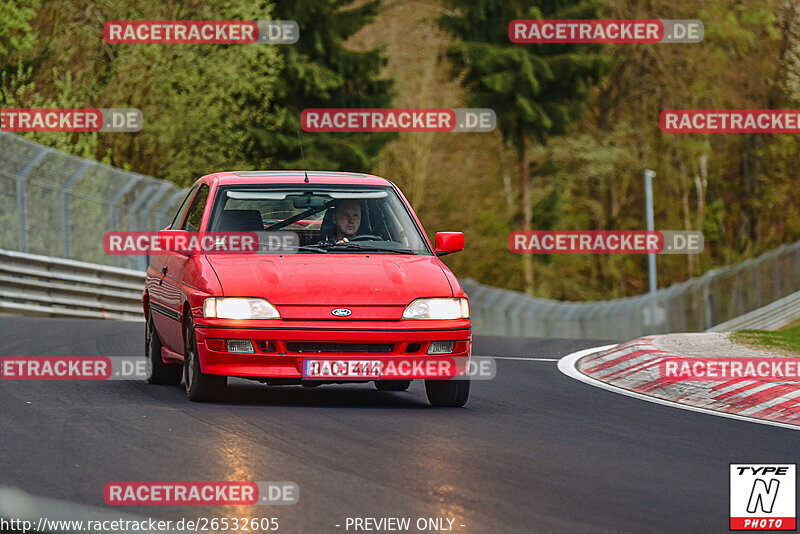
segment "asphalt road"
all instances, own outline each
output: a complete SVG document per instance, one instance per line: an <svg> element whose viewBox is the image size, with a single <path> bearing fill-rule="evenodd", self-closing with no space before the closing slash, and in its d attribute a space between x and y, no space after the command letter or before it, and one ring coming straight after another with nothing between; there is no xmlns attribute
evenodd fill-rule
<svg viewBox="0 0 800 534"><path fill-rule="evenodd" d="M454 533L603 532L728 532L728 462L797 462L800 445L799 432L685 411L629 398L575 381L559 373L555 361L499 361L495 380L473 383L472 395L465 409L433 409L427 405L422 384L415 382L407 393L378 392L370 385L271 388L254 382L235 381L224 404L188 403L181 387L152 386L140 381L69 382L36 381L0 382L0 485L15 486L33 494L96 506L108 510L166 519L236 516L279 517L280 533L343 533L346 517L456 517ZM110 507L103 502L103 487L108 481L209 480L294 481L300 485L300 502L294 506L222 507ZM143 324L80 320L0 317L0 356L132 356L142 353ZM593 341L476 338L476 355L556 358L580 349L603 344Z"/></svg>

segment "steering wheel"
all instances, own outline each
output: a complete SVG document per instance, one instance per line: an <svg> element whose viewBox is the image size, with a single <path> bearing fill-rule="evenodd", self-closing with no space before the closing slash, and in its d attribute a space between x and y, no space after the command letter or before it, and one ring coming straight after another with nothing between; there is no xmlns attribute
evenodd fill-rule
<svg viewBox="0 0 800 534"><path fill-rule="evenodd" d="M349 242L370 240L381 241L385 240L383 238L375 235L367 234L361 234L363 235L359 235L352 237L354 238L349 238Z"/></svg>

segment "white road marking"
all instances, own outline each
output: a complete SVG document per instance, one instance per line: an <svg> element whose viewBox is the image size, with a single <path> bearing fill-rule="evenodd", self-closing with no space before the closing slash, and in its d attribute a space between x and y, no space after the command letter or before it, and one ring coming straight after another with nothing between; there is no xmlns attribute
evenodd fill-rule
<svg viewBox="0 0 800 534"><path fill-rule="evenodd" d="M487 358L507 360L535 361L557 362L560 360L557 358L540 358L518 357L492 356L477 356L477 355L473 357L480 358Z"/></svg>
<svg viewBox="0 0 800 534"><path fill-rule="evenodd" d="M651 396L621 388L598 380L583 374L576 367L577 362L584 356L612 348L617 345L609 345L582 350L565 356L558 361L558 368L564 374L572 378L593 386L641 400L705 414L733 419L794 430L800 430L799 426L728 413L692 406Z"/></svg>

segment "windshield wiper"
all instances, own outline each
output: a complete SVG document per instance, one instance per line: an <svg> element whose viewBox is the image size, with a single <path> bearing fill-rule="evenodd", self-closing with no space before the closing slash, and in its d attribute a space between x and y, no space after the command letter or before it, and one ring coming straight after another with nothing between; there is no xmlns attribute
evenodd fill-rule
<svg viewBox="0 0 800 534"><path fill-rule="evenodd" d="M341 243L329 245L329 249L342 250L340 249L347 250L371 251L380 252L386 252L402 254L411 254L416 255L416 252L409 249L380 247L372 245L348 242L349 243Z"/></svg>
<svg viewBox="0 0 800 534"><path fill-rule="evenodd" d="M300 246L292 247L288 248L293 251L295 250L300 251L307 251L319 253L327 253L328 249L317 246L307 245L302 245Z"/></svg>

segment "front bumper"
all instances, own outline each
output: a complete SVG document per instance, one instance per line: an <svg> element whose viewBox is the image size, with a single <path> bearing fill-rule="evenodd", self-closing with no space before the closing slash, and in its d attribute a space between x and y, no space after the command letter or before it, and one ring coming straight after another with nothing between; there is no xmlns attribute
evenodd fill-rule
<svg viewBox="0 0 800 534"><path fill-rule="evenodd" d="M339 321L293 321L285 320L239 321L208 319L195 319L195 329L201 370L207 374L257 378L302 378L303 360L346 360L381 361L383 370L380 379L450 378L467 373L471 351L471 324L469 320ZM206 340L249 340L253 346L254 354L234 353L210 349ZM430 343L435 341L453 341L453 352L449 354L427 355Z"/></svg>

